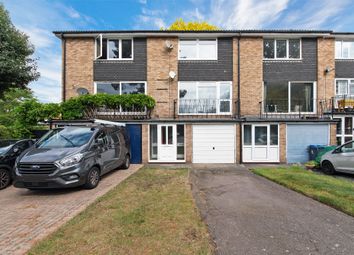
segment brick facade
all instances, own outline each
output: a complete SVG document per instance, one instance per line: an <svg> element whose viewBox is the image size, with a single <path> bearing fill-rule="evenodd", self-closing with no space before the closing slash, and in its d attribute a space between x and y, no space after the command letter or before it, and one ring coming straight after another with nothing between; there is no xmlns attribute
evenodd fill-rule
<svg viewBox="0 0 354 255"><path fill-rule="evenodd" d="M240 41L240 86L241 88L240 93L241 115L255 115L259 114L259 104L262 100L263 82L263 38L242 38Z"/></svg>
<svg viewBox="0 0 354 255"><path fill-rule="evenodd" d="M317 61L317 98L320 100L327 100L331 98L335 95L334 87L335 71L334 72L335 64L335 38L317 38L317 53L318 57ZM327 68L332 71L325 72Z"/></svg>
<svg viewBox="0 0 354 255"><path fill-rule="evenodd" d="M173 117L174 105L174 101L177 99L178 75L173 80L169 78L169 72L172 71L178 74L178 38L147 38L147 74L148 94L156 99L156 105L152 114L153 118L169 118ZM166 47L166 41L169 40L174 46L172 50L168 50Z"/></svg>
<svg viewBox="0 0 354 255"><path fill-rule="evenodd" d="M337 128L336 123L331 123L330 126L330 142L329 140L330 145L337 145L337 135L336 137L337 130L336 130Z"/></svg>
<svg viewBox="0 0 354 255"><path fill-rule="evenodd" d="M286 153L286 145L287 147L286 140L287 140L286 137L287 136L286 131L286 124L284 123L279 123L279 157L280 163L285 163L287 162Z"/></svg>
<svg viewBox="0 0 354 255"><path fill-rule="evenodd" d="M65 55L65 87L65 100L78 95L76 90L81 87L87 89L91 95L94 91L93 80L93 71L94 49L94 38L66 38L65 41L66 54Z"/></svg>

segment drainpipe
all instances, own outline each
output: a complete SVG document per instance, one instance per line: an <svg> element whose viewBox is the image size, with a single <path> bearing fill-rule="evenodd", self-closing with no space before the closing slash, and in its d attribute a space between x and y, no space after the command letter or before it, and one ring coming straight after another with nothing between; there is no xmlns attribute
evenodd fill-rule
<svg viewBox="0 0 354 255"><path fill-rule="evenodd" d="M62 33L61 35L62 43L62 55L63 53L62 60L62 100L64 103L66 96L66 42L64 37Z"/></svg>
<svg viewBox="0 0 354 255"><path fill-rule="evenodd" d="M237 44L237 48L238 70L238 75L237 79L238 87L238 96L237 94L238 100L238 119L240 120L241 115L241 111L240 106L241 108L240 97L240 90L241 92L240 85L241 87L240 82L240 46L241 34L240 32L238 37ZM242 126L241 122L238 123L240 123L239 128L239 134L240 139L239 143L240 157L240 163L242 163Z"/></svg>

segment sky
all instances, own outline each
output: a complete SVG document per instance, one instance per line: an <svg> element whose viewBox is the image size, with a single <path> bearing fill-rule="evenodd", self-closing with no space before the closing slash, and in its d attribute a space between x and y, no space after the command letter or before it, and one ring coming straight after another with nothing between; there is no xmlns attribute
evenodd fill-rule
<svg viewBox="0 0 354 255"><path fill-rule="evenodd" d="M41 102L59 102L61 98L61 47L60 40L53 35L51 31L60 30L120 30L143 29L159 29L163 27L167 27L177 18L182 18L187 21L206 21L215 25L222 29L326 29L340 31L354 32L354 1L350 0L60 0L0 0L9 12L13 23L20 30L26 33L35 47L35 56L38 60L39 71L41 76L38 80L29 84L35 95Z"/></svg>

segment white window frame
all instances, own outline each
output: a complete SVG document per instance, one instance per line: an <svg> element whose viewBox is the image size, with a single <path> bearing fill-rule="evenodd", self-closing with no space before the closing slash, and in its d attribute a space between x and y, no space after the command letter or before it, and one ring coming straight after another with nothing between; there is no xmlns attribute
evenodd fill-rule
<svg viewBox="0 0 354 255"><path fill-rule="evenodd" d="M177 99L178 115L231 115L233 110L232 107L233 106L232 101L233 96L232 91L232 82L230 81L214 82L216 81L201 81L203 82L195 81L180 81L179 83L178 81ZM192 84L189 86L195 86L196 88L196 96L195 100L198 100L198 87L209 86L215 86L217 89L217 96L216 100L218 100L217 111L216 113L180 113L179 111L180 97L179 99L180 84L183 83L188 83ZM226 84L230 86L230 99L220 99L220 88L222 84ZM230 111L228 112L220 112L220 102L223 101L229 101L230 103Z"/></svg>
<svg viewBox="0 0 354 255"><path fill-rule="evenodd" d="M345 42L349 42L354 44L354 40L336 40L335 43L335 48L337 42L340 42L340 56L338 56L336 55L337 49L336 47L335 49L335 59L344 60L354 60L354 55L352 56L350 56L350 50L349 48L349 53L347 58L344 58L343 55L343 43Z"/></svg>
<svg viewBox="0 0 354 255"><path fill-rule="evenodd" d="M288 39L284 38L264 38L264 40L273 40L274 44L274 58L265 58L264 56L264 52L263 53L263 60L302 60L302 39L300 38L292 38ZM290 58L289 55L289 40L299 40L300 42L300 54L299 58ZM277 55L277 41L280 40L285 40L286 42L286 48L287 46L286 53L286 57L284 58L278 58ZM263 50L264 51L264 48Z"/></svg>
<svg viewBox="0 0 354 255"><path fill-rule="evenodd" d="M103 53L103 41L102 34L99 34L95 39L95 60L102 57ZM100 49L100 53L98 57L97 55L97 39L101 40L100 41L100 45L101 45Z"/></svg>
<svg viewBox="0 0 354 255"><path fill-rule="evenodd" d="M335 79L334 83L334 87L335 95L338 96L354 96L354 92L353 94L350 94L350 84L353 84L354 86L354 82L352 83L349 81L354 81L354 78L339 78ZM337 81L347 81L347 93L345 94L337 94Z"/></svg>
<svg viewBox="0 0 354 255"><path fill-rule="evenodd" d="M333 119L340 119L341 130L341 134L337 134L337 130L336 133L336 138L340 138L341 140L341 144L339 145L342 145L346 143L345 138L350 138L352 141L354 138L354 129L351 134L345 134L345 118L352 118L353 128L354 126L354 117L349 115L339 116L335 116L337 115L333 116Z"/></svg>
<svg viewBox="0 0 354 255"><path fill-rule="evenodd" d="M214 60L218 60L218 38L202 38L198 39L192 38L180 38L178 44L178 60L198 60L203 61ZM215 58L200 58L199 55L200 49L199 44L199 40L215 40ZM185 40L195 40L196 42L196 58L181 58L180 54L181 42L181 41Z"/></svg>
<svg viewBox="0 0 354 255"><path fill-rule="evenodd" d="M98 81L94 82L94 94L97 94L97 84L105 83L103 84L112 83L119 84L119 95L123 95L121 94L122 90L121 92L122 85L120 84L125 83L144 83L144 87L145 93L143 94L147 95L147 82L145 81L118 81L120 82L116 81Z"/></svg>
<svg viewBox="0 0 354 255"><path fill-rule="evenodd" d="M134 58L134 38L107 38L106 48L107 60L133 60ZM131 40L132 47L132 57L130 58L122 58L122 40ZM109 41L115 41L118 40L119 42L119 58L109 58Z"/></svg>
<svg viewBox="0 0 354 255"><path fill-rule="evenodd" d="M299 114L299 112L293 112L291 110L291 84L302 83L312 83L313 85L313 111L311 112L300 112L302 114L316 114L317 110L317 102L316 104L317 98L317 82L315 81L288 81L288 111L286 112L271 112L271 114L280 114L278 115L287 114ZM265 83L263 80L263 84L262 88L263 92L262 108L262 113L265 114L267 113L264 110L264 105L266 98L265 99L264 87Z"/></svg>

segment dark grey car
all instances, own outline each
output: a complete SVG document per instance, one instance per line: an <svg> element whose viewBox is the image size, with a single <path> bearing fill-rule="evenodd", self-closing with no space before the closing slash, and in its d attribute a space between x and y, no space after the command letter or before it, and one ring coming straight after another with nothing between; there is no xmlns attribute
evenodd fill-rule
<svg viewBox="0 0 354 255"><path fill-rule="evenodd" d="M83 185L89 189L95 188L98 184L101 176L116 168L121 167L125 169L129 168L130 162L130 142L125 127L97 125L99 126L74 126L54 129L50 131L45 135L29 150L18 158L15 165L15 173L14 186L18 188L26 188L30 189L49 188L76 187Z"/></svg>

